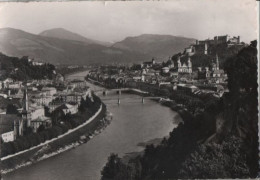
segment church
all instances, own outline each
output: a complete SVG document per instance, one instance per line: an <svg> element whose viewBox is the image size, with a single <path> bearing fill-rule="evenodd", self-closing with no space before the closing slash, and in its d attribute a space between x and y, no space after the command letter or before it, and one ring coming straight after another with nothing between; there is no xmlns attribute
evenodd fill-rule
<svg viewBox="0 0 260 180"><path fill-rule="evenodd" d="M190 57L188 57L187 65L185 62L181 63L180 57L179 55L177 62L178 73L192 73L192 63Z"/></svg>
<svg viewBox="0 0 260 180"><path fill-rule="evenodd" d="M217 54L216 53L215 63L213 60L211 64L211 69L208 68L210 67L206 67L203 69L200 67L198 67L198 79L207 79L209 82L214 83L223 83L227 79L227 75L224 72L224 70L219 68L219 59Z"/></svg>

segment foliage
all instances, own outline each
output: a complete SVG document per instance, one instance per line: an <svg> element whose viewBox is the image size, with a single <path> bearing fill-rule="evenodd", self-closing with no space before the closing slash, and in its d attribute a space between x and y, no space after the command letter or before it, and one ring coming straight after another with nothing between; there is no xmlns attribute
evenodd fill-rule
<svg viewBox="0 0 260 180"><path fill-rule="evenodd" d="M12 104L8 104L7 107L6 114L19 114L19 113L16 106Z"/></svg>
<svg viewBox="0 0 260 180"><path fill-rule="evenodd" d="M35 146L46 141L57 137L65 133L70 129L74 128L83 123L88 119L93 116L96 111L97 113L97 111L101 104L101 100L95 95L92 95L93 99L93 101L89 98L85 99L87 100L81 100L83 101L83 105L85 109L84 111L75 115L68 114L62 117L62 120L57 123L50 128L46 128L46 129L42 126L39 127L37 133L33 133L31 128L30 128L26 130L26 134L23 136L18 137L17 139L12 142L5 143L1 144L1 157L16 153L23 150L28 149L31 147Z"/></svg>
<svg viewBox="0 0 260 180"><path fill-rule="evenodd" d="M224 64L225 61L229 58L233 56L239 52L244 46L245 45L234 45L230 47L227 47L227 44L223 43L225 44L211 45L208 48L208 53L207 55L200 53L195 53L192 57L191 55L191 60L193 68L202 67L211 67L212 61L216 62L215 61L216 54L218 54L220 66L220 68L223 68ZM181 53L179 53L172 56L172 60L174 61L174 66L177 67L177 62L178 56L181 56ZM188 55L186 55L181 58L182 63L183 61L187 61L188 57Z"/></svg>
<svg viewBox="0 0 260 180"><path fill-rule="evenodd" d="M129 161L134 162L133 167L138 167L135 172L140 171L141 176L137 176L132 179L179 179L202 178L255 178L258 171L258 161L257 114L257 56L256 41L252 41L250 46L246 47L239 51L237 55L230 58L223 64L228 75L228 87L230 92L226 94L223 98L217 99L211 96L198 96L187 93L174 91L171 97L175 102L183 104L193 115L189 117L190 120L185 121L172 131L168 139L164 139L159 146L150 145L145 148L144 154ZM116 173L110 175L110 179L112 179L120 174L123 178L121 179L127 179L127 175L131 172L129 169L125 172L125 168L118 168ZM130 166L127 164L120 164L120 167ZM217 127L218 122L222 123L222 126ZM108 162L105 169L110 169ZM187 113L181 109L180 114ZM102 174L105 179L106 174ZM204 111L197 111L201 109Z"/></svg>
<svg viewBox="0 0 260 180"><path fill-rule="evenodd" d="M16 58L18 57L9 57L2 54L0 54L0 59L1 69L6 71L6 74L1 77L1 79L6 79L4 78L10 77L16 80L20 80L39 79L52 79L54 75L53 72L55 70L55 66L51 64L46 63L40 66L41 65L34 65L30 62L28 61L28 57Z"/></svg>

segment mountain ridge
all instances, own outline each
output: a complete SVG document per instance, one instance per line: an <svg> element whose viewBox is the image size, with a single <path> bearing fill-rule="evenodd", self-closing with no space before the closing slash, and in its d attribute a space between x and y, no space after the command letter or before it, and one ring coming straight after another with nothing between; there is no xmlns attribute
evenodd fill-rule
<svg viewBox="0 0 260 180"><path fill-rule="evenodd" d="M88 38L84 36L74 32L68 30L63 28L53 28L51 29L45 30L38 34L38 35L47 37L51 37L60 39L64 39L76 41L80 41L84 42L88 44L97 44L102 45L109 46L112 44L108 42L104 42Z"/></svg>
<svg viewBox="0 0 260 180"><path fill-rule="evenodd" d="M126 49L130 51L133 51L141 53L147 53L152 55L150 56L156 57L162 60L167 60L168 57L172 55L183 51L185 47L187 47L191 44L195 43L195 39L170 35L150 34L142 34L138 36L127 37L123 40L115 43L113 46L119 49Z"/></svg>
<svg viewBox="0 0 260 180"><path fill-rule="evenodd" d="M157 61L163 61L167 60L169 56L181 51L192 43L193 39L188 38L174 37L170 35L159 35L145 34L134 37L125 37L127 42L129 38L131 43L118 42L109 47L95 43L75 40L71 40L34 34L22 30L11 28L2 28L0 31L0 51L9 56L14 56L18 57L27 56L43 62L48 62L54 64L72 64L83 65L92 64L131 63L138 63L151 60L153 56ZM77 34L77 37L81 38L81 36ZM176 42L172 39L177 39ZM178 47L175 47L176 43ZM170 38L170 40L166 40Z"/></svg>

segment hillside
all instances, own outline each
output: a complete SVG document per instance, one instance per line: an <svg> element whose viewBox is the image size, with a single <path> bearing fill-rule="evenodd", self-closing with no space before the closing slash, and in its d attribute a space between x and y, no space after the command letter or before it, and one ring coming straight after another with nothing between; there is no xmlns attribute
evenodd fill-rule
<svg viewBox="0 0 260 180"><path fill-rule="evenodd" d="M6 78L12 78L16 80L21 80L23 81L33 79L51 79L56 76L55 75L55 68L56 67L51 64L46 64L39 66L35 66L30 62L28 61L28 57L16 58L18 57L10 57L0 53L0 80L4 80Z"/></svg>
<svg viewBox="0 0 260 180"><path fill-rule="evenodd" d="M222 43L224 44L212 45L210 45L209 48L209 52L207 55L199 53L196 53L190 57L192 63L193 69L196 69L198 67L207 67L205 66L211 67L213 61L214 62L215 62L217 53L220 65L220 68L223 68L223 66L226 60L235 55L244 47L246 46L245 44L239 45L235 45L228 47L226 43ZM178 53L172 56L172 57L175 67L177 67L177 64L178 56L181 56L181 61L182 63L185 62L187 63L188 57L188 55Z"/></svg>
<svg viewBox="0 0 260 180"><path fill-rule="evenodd" d="M151 56L125 50L109 47L104 46L96 44L86 44L85 42L68 40L46 37L25 32L24 31L11 28L4 28L0 30L0 52L10 56L22 57L23 56L28 56L35 59L39 61L48 62L55 64L77 64L82 65L89 64L112 63L116 62L119 63L139 62L151 59Z"/></svg>
<svg viewBox="0 0 260 180"><path fill-rule="evenodd" d="M176 53L183 52L184 48L188 47L190 44L195 43L195 39L182 37L167 35L166 35L144 34L139 36L133 37L128 37L121 41L114 44L113 47L141 53L145 54L149 54L154 57L158 58L161 60L167 60L169 56L171 56Z"/></svg>
<svg viewBox="0 0 260 180"><path fill-rule="evenodd" d="M78 41L85 42L83 43L90 44L97 44L101 45L110 46L111 44L107 42L103 42L87 38L83 36L73 32L67 30L62 28L56 28L52 29L46 30L38 34L40 35L40 36L56 38L69 40Z"/></svg>
<svg viewBox="0 0 260 180"><path fill-rule="evenodd" d="M229 92L224 94L222 98L216 98L209 94L199 95L177 91L172 92L170 98L176 103L174 103L167 105L174 110L178 110L183 120L170 134L169 138L164 138L159 146L147 145L143 153L132 158L128 161L119 157L115 154L111 155L108 160L102 171L102 180L111 179L117 180L124 179L144 180L153 179L233 179L237 178L241 179L256 178L259 172L258 115L257 88L258 90L257 77L257 41L252 41L250 45L240 50L237 54L232 56L223 64L228 76L228 84ZM182 104L186 107L184 109L176 108L176 104Z"/></svg>

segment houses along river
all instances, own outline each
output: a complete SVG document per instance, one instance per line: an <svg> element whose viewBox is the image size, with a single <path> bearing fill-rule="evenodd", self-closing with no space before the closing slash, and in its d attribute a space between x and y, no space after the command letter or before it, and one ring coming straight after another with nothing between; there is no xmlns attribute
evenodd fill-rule
<svg viewBox="0 0 260 180"><path fill-rule="evenodd" d="M80 146L37 163L17 170L9 173L4 176L4 180L19 180L23 179L30 180L64 180L81 179L96 180L100 179L101 175L100 172L107 161L108 156L112 153L118 153L121 157L128 153L141 151L145 148L137 144L152 140L157 138L161 138L167 136L177 124L180 120L179 116L169 108L165 107L154 101L146 99L144 104L141 103L141 98L137 98L140 96L129 94L121 94L121 104L117 105L117 95L115 94L100 97L104 99L110 98L110 100L103 100L107 104L107 108L113 115L113 119L110 125L99 134L94 137L88 142ZM80 78L88 73L86 72L82 72L69 76L68 78ZM100 87L89 84L91 88L96 89Z"/></svg>

